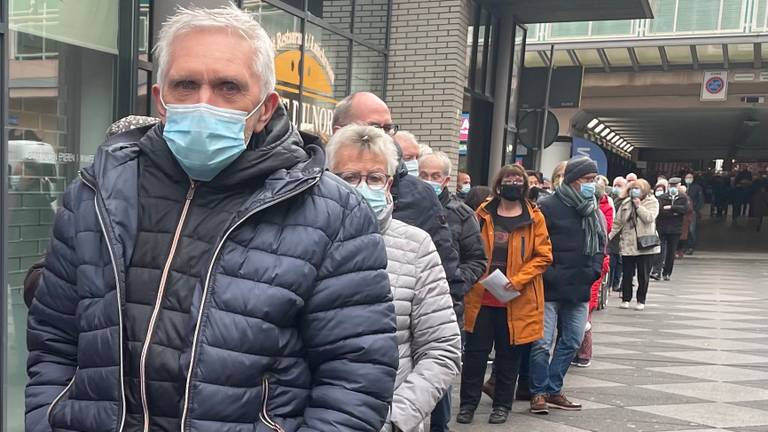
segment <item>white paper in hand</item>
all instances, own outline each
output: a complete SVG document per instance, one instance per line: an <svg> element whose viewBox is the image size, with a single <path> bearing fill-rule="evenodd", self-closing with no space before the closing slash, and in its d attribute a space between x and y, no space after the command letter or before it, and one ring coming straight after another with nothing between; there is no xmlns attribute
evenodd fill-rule
<svg viewBox="0 0 768 432"><path fill-rule="evenodd" d="M517 291L510 291L505 288L509 282L505 275L498 269L497 269L480 282L495 298L501 302L506 303L514 299L521 294Z"/></svg>

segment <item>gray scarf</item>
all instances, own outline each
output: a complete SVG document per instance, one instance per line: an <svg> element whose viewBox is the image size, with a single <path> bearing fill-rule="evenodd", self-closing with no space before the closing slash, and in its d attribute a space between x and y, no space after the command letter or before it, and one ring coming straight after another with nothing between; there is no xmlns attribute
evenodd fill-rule
<svg viewBox="0 0 768 432"><path fill-rule="evenodd" d="M585 198L568 184L561 184L556 189L556 195L568 206L575 209L582 217L582 227L585 232L585 255L594 255L600 252L600 244L605 235L597 209L597 202L595 198Z"/></svg>

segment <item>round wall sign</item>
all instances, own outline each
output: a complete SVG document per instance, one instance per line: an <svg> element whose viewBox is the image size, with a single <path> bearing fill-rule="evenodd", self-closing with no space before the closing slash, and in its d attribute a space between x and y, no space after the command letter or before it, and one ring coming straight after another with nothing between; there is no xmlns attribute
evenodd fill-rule
<svg viewBox="0 0 768 432"><path fill-rule="evenodd" d="M720 77L715 76L711 78L706 82L705 87L708 93L713 94L713 95L718 94L723 91L725 85L724 80Z"/></svg>

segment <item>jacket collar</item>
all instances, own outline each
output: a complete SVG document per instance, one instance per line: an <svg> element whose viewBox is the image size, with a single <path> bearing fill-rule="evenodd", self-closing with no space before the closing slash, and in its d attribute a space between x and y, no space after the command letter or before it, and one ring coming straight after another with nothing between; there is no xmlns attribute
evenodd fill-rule
<svg viewBox="0 0 768 432"><path fill-rule="evenodd" d="M496 213L499 205L500 199L494 197L487 200L478 208L477 213L479 217L484 219L487 221L492 221L492 215ZM522 226L533 224L534 214L540 212L539 208L531 203L529 200L525 200L524 204L529 216L529 220L525 222Z"/></svg>

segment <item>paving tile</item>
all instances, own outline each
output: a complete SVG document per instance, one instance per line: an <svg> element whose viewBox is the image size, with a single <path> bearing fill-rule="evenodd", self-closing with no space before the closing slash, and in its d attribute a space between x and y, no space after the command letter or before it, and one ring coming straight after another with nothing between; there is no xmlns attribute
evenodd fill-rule
<svg viewBox="0 0 768 432"><path fill-rule="evenodd" d="M603 387L622 386L625 385L620 383L592 378L591 378L577 374L570 373L565 376L564 388L568 389L590 387Z"/></svg>
<svg viewBox="0 0 768 432"><path fill-rule="evenodd" d="M617 387L581 388L568 391L568 397L583 400L587 400L598 403L618 407L640 406L665 404L703 403L712 401L713 400L703 398L661 391L655 389L632 386ZM690 384L678 384L684 386Z"/></svg>
<svg viewBox="0 0 768 432"><path fill-rule="evenodd" d="M740 381L761 380L768 379L768 372L755 371L749 369L718 365L703 365L701 366L660 367L656 368L650 368L650 370L655 371L672 374L687 376L704 380L732 382Z"/></svg>
<svg viewBox="0 0 768 432"><path fill-rule="evenodd" d="M671 384L647 385L640 386L643 388L692 397L714 402L735 402L756 401L761 400L766 401L766 409L768 409L768 390L757 389L746 386L722 382L705 382L701 383Z"/></svg>
<svg viewBox="0 0 768 432"><path fill-rule="evenodd" d="M606 408L593 410L586 412L559 412L551 411L549 417L553 420L593 432L651 432L699 429L706 426L698 422L685 420L622 408ZM524 431L526 429L514 429ZM547 429L541 432L549 432Z"/></svg>
<svg viewBox="0 0 768 432"><path fill-rule="evenodd" d="M732 313L718 312L703 314L700 312L691 312L688 311L684 312L672 312L672 315L688 317L695 319L707 318L705 319L714 321L723 320L736 320L740 321L749 320L764 320L764 318L757 316Z"/></svg>
<svg viewBox="0 0 768 432"><path fill-rule="evenodd" d="M661 330L666 333L673 333L691 336L695 336L719 339L752 339L762 336L757 333L725 329L683 329L677 330L673 329L671 330Z"/></svg>
<svg viewBox="0 0 768 432"><path fill-rule="evenodd" d="M681 339L661 340L661 342L665 342L689 346L702 349L727 350L759 350L764 349L768 350L768 344L758 344L753 342L749 342L741 340L717 339L707 339L698 338L694 339ZM665 339L668 335L664 335Z"/></svg>
<svg viewBox="0 0 768 432"><path fill-rule="evenodd" d="M743 322L720 320L707 319L703 320L691 320L669 321L664 324L677 326L681 325L701 327L727 329L749 329L764 328L768 327L768 324L758 324L750 322Z"/></svg>
<svg viewBox="0 0 768 432"><path fill-rule="evenodd" d="M681 367L675 366L670 367L662 367L640 368L600 371L600 380L605 380L610 382L633 386L668 383L681 383L700 382L703 378L674 373L668 373L661 369L678 369ZM750 373L755 371L746 371Z"/></svg>
<svg viewBox="0 0 768 432"><path fill-rule="evenodd" d="M708 301L727 302L748 302L752 301L759 300L759 298L739 295L735 295L731 293L727 294L721 293L714 294L707 294L685 295L678 296L679 298L688 299L692 299Z"/></svg>
<svg viewBox="0 0 768 432"><path fill-rule="evenodd" d="M755 363L764 363L768 362L768 356L758 356L740 353L732 351L685 351L681 352L669 352L659 353L663 356L672 357L693 362L726 365L737 365Z"/></svg>
<svg viewBox="0 0 768 432"><path fill-rule="evenodd" d="M721 403L705 403L701 404L659 405L640 407L634 407L630 409L691 422L695 422L709 426L721 428L748 426L765 426L768 431L768 411Z"/></svg>
<svg viewBox="0 0 768 432"><path fill-rule="evenodd" d="M760 312L761 309L750 308L746 307L735 306L717 305L683 305L678 308L685 309L690 309L699 311L712 312Z"/></svg>
<svg viewBox="0 0 768 432"><path fill-rule="evenodd" d="M626 332L632 332L632 333L649 331L649 329L642 327L637 327L617 325L612 324L608 323L600 323L600 333Z"/></svg>

